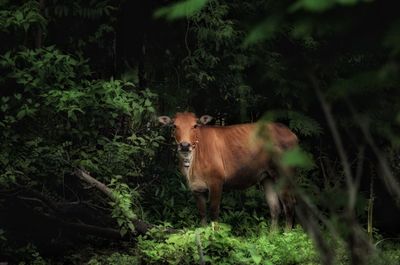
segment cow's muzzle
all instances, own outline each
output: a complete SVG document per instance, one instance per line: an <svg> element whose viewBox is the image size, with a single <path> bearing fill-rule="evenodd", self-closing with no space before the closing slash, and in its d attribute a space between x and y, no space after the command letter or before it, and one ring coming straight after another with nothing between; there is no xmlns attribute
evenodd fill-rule
<svg viewBox="0 0 400 265"><path fill-rule="evenodd" d="M183 152L188 152L192 150L190 150L191 148L191 144L187 142L181 142L180 144L179 142L178 151Z"/></svg>
<svg viewBox="0 0 400 265"><path fill-rule="evenodd" d="M183 166L187 168L190 166L191 157L192 153L192 146L190 143L186 142L182 142L178 144L178 153L179 153L183 163Z"/></svg>

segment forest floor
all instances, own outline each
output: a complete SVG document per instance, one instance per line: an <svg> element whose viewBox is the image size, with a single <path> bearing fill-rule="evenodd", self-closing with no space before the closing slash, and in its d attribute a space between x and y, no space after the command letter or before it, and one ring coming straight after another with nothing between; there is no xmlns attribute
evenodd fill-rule
<svg viewBox="0 0 400 265"><path fill-rule="evenodd" d="M176 233L168 235L164 232L165 227L152 229L146 236L139 236L136 241L110 244L103 247L90 247L82 248L64 257L62 263L57 263L50 262L50 264L88 264L92 265L109 264L254 264L281 265L298 264L311 265L322 264L319 255L313 242L299 225L290 232L278 232L270 233L267 223L263 221L250 230L243 227L234 227L221 223L200 228L195 227L183 229ZM368 264L375 265L400 265L400 243L392 240L385 240L374 246L375 252L368 257ZM327 240L334 254L334 264L350 264L350 260L346 250L345 242L333 242L328 235Z"/></svg>

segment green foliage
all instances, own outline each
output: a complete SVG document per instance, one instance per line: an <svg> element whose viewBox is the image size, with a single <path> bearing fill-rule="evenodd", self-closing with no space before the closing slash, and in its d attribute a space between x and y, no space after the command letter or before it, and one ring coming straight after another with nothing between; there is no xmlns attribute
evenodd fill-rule
<svg viewBox="0 0 400 265"><path fill-rule="evenodd" d="M376 251L369 261L369 263L367 264L374 265L382 265L387 264L394 265L399 263L400 261L400 250L398 242L395 242L399 240L398 239L394 239L394 240L389 239L388 242L385 242L376 246Z"/></svg>
<svg viewBox="0 0 400 265"><path fill-rule="evenodd" d="M147 200L142 201L142 207L145 213L146 219L155 224L171 225L175 228L178 228L197 225L198 219L196 212L195 202L192 195L186 185L185 179L181 175L176 168L168 172L164 169L160 174L159 180L146 187L143 187L143 191L147 196Z"/></svg>
<svg viewBox="0 0 400 265"><path fill-rule="evenodd" d="M204 106L203 108L212 113L222 113L226 112L233 113L238 116L247 112L247 106L251 105L257 98L251 96L252 88L248 86L243 80L243 72L249 64L249 57L246 50L240 45L242 36L245 34L238 24L228 16L231 7L224 1L208 1L201 11L196 13L188 18L188 29L185 44L187 53L182 61L184 67L183 72L187 88L199 88L187 90L184 93L193 98L202 98L203 102L192 102L196 105ZM180 105L186 106L190 104L191 100L189 99ZM228 101L230 105L226 104Z"/></svg>
<svg viewBox="0 0 400 265"><path fill-rule="evenodd" d="M65 175L71 175L76 167L84 168L102 180L110 183L115 201L111 203L112 215L116 219L122 235L134 229L131 219L136 216L133 207L139 208L138 193L129 187L119 176L134 178L142 176L144 170L153 160L155 150L163 139L155 130L150 131L150 121L155 111L152 102L156 97L149 89L138 91L132 84L116 80L90 80L90 71L85 61L62 53L53 47L34 50L25 50L14 53L8 53L1 57L0 65L6 74L0 80L3 85L12 84L19 88L13 94L1 97L2 103L0 125L2 129L0 136L1 141L0 164L2 169L0 173L0 184L9 186L25 184L32 188L45 187L48 193L58 196L56 187L65 180ZM125 182L132 180L124 179Z"/></svg>
<svg viewBox="0 0 400 265"><path fill-rule="evenodd" d="M267 234L266 230L259 234L248 235L247 237L237 237L232 235L231 228L224 224L219 224L218 229L214 231L212 227L200 228L193 230L188 230L181 233L169 236L165 239L149 239L141 238L139 241L139 249L144 258L145 262L149 264L158 264L162 263L173 264L192 264L199 263L199 242L206 262L210 264L318 264L318 260L311 241L301 229L296 229L290 232L281 234Z"/></svg>
<svg viewBox="0 0 400 265"><path fill-rule="evenodd" d="M63 54L53 46L35 50L26 49L15 53L8 52L1 57L0 65L5 73L2 79L3 83L5 78L9 78L22 87L21 91L33 96L39 92L47 91L53 89L57 89L61 90L71 88L80 84L85 78L89 77L90 72L85 60L76 58L69 55ZM20 95L16 94L18 100Z"/></svg>
<svg viewBox="0 0 400 265"><path fill-rule="evenodd" d="M62 220L118 228L123 235L134 230L131 220L134 216L164 227L184 228L183 233L167 236L160 230L140 239L137 249L102 251L94 247L87 253L82 253L79 245L69 260L81 264L94 254L88 264L110 264L169 263L198 264L199 255L196 237L200 240L207 262L213 264L315 264L319 261L308 237L299 228L290 233L267 234L269 218L262 192L256 187L240 192L224 192L220 220L235 228L223 225L216 232L209 228L193 229L199 224L195 203L183 179L176 169L170 146L164 144L164 136L153 125L153 117L158 112L172 112L187 109L216 116L218 125L262 119L286 123L298 136L302 147L283 154L282 164L302 168L296 180L324 217L337 227L343 227L342 214L348 198L345 191L342 165L337 163L337 154L315 93L317 87L327 99L344 141L352 171L356 171L358 146L366 145L366 174L376 175L375 160L360 131L360 123L367 124L378 145L384 149L394 170L398 170L399 83L400 30L398 15L391 5L383 1L351 0L300 0L292 1L232 0L184 0L162 7L160 3L113 0L47 0L42 10L37 0L12 1L2 0L0 6L0 143L0 214L7 205L25 205L36 214L61 218L54 211L25 191L34 191L60 206L86 206L85 214L94 216L64 214ZM44 264L40 245L27 244L24 240L37 240L28 236L16 238L11 229L1 222L0 251L27 264ZM92 176L109 185L114 199L112 203L93 189L85 188L73 174L76 167L86 169ZM398 244L377 245L377 254L369 261L373 264L399 264ZM365 200L361 194L357 198L355 214L361 224L365 221ZM57 235L48 241L55 245L65 239L66 232L57 227ZM44 47L32 50L34 40L41 36ZM155 9L154 16L175 21L167 23L150 20ZM347 251L340 249L339 254L345 257L337 263L348 263ZM96 244L92 237L86 237L82 244ZM133 83L117 79L125 73ZM376 17L377 12L384 14L377 24ZM141 80L145 87L136 86Z"/></svg>
<svg viewBox="0 0 400 265"><path fill-rule="evenodd" d="M97 173L107 174L138 175L143 167L141 163L142 159L150 159L161 138L154 131L143 135L137 131L143 130L155 111L151 102L156 96L148 90L135 92L127 90L135 88L130 84L115 80L106 81L100 80L88 80L90 72L84 61L79 61L50 47L45 49L21 51L15 54L8 53L1 58L0 64L7 74L2 78L3 82L13 82L22 88L13 95L2 98L2 111L4 118L0 123L3 130L3 137L8 137L20 126L28 123L31 130L44 130L41 137L31 138L32 131L28 130L21 134L14 134L11 140L15 143L21 140L26 140L25 147L37 148L45 141L44 136L48 136L51 144L62 143L56 148L42 149L46 146L41 146L40 152L53 152L59 158L55 160L75 166L83 166ZM47 131L43 122L56 130ZM93 149L93 143L103 147ZM78 150L72 147L79 144ZM26 159L25 164L33 159ZM132 163L137 155L136 163ZM21 168L15 170L24 172Z"/></svg>
<svg viewBox="0 0 400 265"><path fill-rule="evenodd" d="M13 251L15 251L16 258L17 256L19 260L18 264L21 265L29 264L36 265L44 265L49 264L43 258L40 254L37 249L33 244L30 243L25 246L17 249Z"/></svg>
<svg viewBox="0 0 400 265"><path fill-rule="evenodd" d="M314 167L315 165L310 154L305 152L298 147L295 148L284 153L281 159L281 162L283 166L287 166L297 168L302 168L309 169Z"/></svg>
<svg viewBox="0 0 400 265"><path fill-rule="evenodd" d="M137 203L139 195L136 191L130 189L128 185L120 182L121 176L117 176L112 179L110 185L109 185L112 190L113 201L109 203L112 207L112 217L115 218L119 226L121 235L124 236L128 231L133 232L134 228L132 221L136 216L133 206L136 201L136 208L140 207Z"/></svg>
<svg viewBox="0 0 400 265"><path fill-rule="evenodd" d="M53 15L58 18L71 16L80 17L86 19L95 20L105 16L110 16L110 12L111 13L117 9L113 6L112 6L109 0L95 1L61 1L53 0L47 10L47 15Z"/></svg>
<svg viewBox="0 0 400 265"><path fill-rule="evenodd" d="M370 2L367 0L297 0L289 9L291 12L296 11L300 9L303 9L307 11L316 12L323 12L330 9L331 8L337 4L337 5L350 6L354 5L360 2Z"/></svg>
<svg viewBox="0 0 400 265"><path fill-rule="evenodd" d="M292 111L272 110L274 111L269 111L265 113L262 119L266 121L271 121L288 120L289 126L290 128L301 135L306 136L316 136L322 134L322 129L320 125L317 121L310 117L299 112Z"/></svg>
<svg viewBox="0 0 400 265"><path fill-rule="evenodd" d="M2 8L3 3L0 3L0 32L10 32L15 31L22 30L26 32L34 26L45 27L46 21L44 17L40 13L40 9L38 1L32 1L26 1L21 5L12 6L11 8L7 9Z"/></svg>
<svg viewBox="0 0 400 265"><path fill-rule="evenodd" d="M110 255L98 256L93 257L86 263L84 264L91 265L107 265L111 264L120 265L132 265L141 264L139 258L135 256L133 256L126 254L114 253Z"/></svg>
<svg viewBox="0 0 400 265"><path fill-rule="evenodd" d="M170 20L176 19L179 18L189 17L199 11L207 4L208 0L184 0L186 1L181 1L170 6L159 8L154 14L155 17L165 17Z"/></svg>
<svg viewBox="0 0 400 265"><path fill-rule="evenodd" d="M251 44L253 44L261 41L270 39L274 37L274 35L279 28L280 18L279 16L273 16L266 19L262 22L252 29L246 38L243 43L243 45L248 46Z"/></svg>

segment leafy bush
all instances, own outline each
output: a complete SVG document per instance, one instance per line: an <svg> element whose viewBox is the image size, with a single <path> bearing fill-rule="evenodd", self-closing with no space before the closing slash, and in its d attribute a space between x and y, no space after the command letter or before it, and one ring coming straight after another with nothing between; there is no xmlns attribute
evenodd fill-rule
<svg viewBox="0 0 400 265"><path fill-rule="evenodd" d="M116 80L105 81L99 80L90 80L90 71L84 60L76 59L57 50L53 47L36 50L25 50L14 54L8 53L1 57L0 65L5 74L0 80L3 85L12 84L19 86L17 92L2 97L1 118L0 125L2 129L1 137L8 141L2 141L5 145L25 142L22 146L56 154L60 160L76 166L84 166L91 170L104 176L111 173L125 175L138 175L143 166L140 162L154 155L154 149L158 147L158 142L163 139L154 131L149 131L148 122L155 111L152 105L155 95L148 90L136 91L133 85ZM42 148L52 149L47 151L38 148L45 144ZM59 146L50 148L51 143ZM134 155L141 154L135 160Z"/></svg>
<svg viewBox="0 0 400 265"><path fill-rule="evenodd" d="M3 10L4 1L0 2L0 32L7 32L15 30L19 30L23 29L26 33L32 26L37 26L44 27L46 21L40 13L40 9L38 1L34 1L25 1L25 3L19 6L13 6L12 8Z"/></svg>
<svg viewBox="0 0 400 265"><path fill-rule="evenodd" d="M134 226L127 220L135 216L132 207L132 199L138 204L139 194L131 190L126 183L143 175L143 169L153 163L155 152L163 138L154 130L150 130L151 121L155 111L152 102L157 98L149 89L139 90L131 83L111 79L107 81L92 79L90 70L86 61L61 52L53 47L33 50L24 49L18 52L9 52L0 57L0 69L5 73L0 79L0 84L5 88L6 94L1 97L0 122L0 184L19 187L24 186L34 189L46 190L46 194L61 199L59 187L65 184L65 179L72 175L76 168L83 168L90 172L100 180L110 184L118 201L110 205L113 207L112 216L116 218L123 234Z"/></svg>
<svg viewBox="0 0 400 265"><path fill-rule="evenodd" d="M37 265L45 265L49 263L40 255L40 254L36 247L32 243L28 243L27 245L14 249L9 249L11 248L7 247L3 250L13 253L14 255L13 259L18 260L18 265L24 265L28 264Z"/></svg>
<svg viewBox="0 0 400 265"><path fill-rule="evenodd" d="M305 233L298 227L290 232L281 234L277 233L268 234L266 226L264 222L265 231L260 233L255 233L245 237L233 236L230 226L221 223L214 231L210 225L209 227L187 230L180 233L171 235L166 238L150 239L140 238L138 248L146 263L151 264L194 264L199 263L201 251L207 264L318 264L318 260L316 252L311 241ZM153 231L155 236L157 231Z"/></svg>
<svg viewBox="0 0 400 265"><path fill-rule="evenodd" d="M112 193L114 201L109 203L112 207L112 217L116 219L122 236L126 234L129 231L134 233L134 226L132 222L133 218L137 215L134 213L132 205L138 200L139 194L131 189L127 184L120 182L121 178L122 177L118 176L112 179L110 185L109 185L112 189ZM136 209L140 207L139 205L136 205Z"/></svg>
<svg viewBox="0 0 400 265"><path fill-rule="evenodd" d="M376 246L376 252L374 253L369 261L369 264L374 265L395 265L400 263L400 246L398 243L398 239L395 239L395 241L382 242Z"/></svg>
<svg viewBox="0 0 400 265"><path fill-rule="evenodd" d="M126 254L114 253L110 255L101 255L93 257L85 264L90 265L107 265L111 264L120 265L130 265L141 264L139 258L135 256L133 256Z"/></svg>

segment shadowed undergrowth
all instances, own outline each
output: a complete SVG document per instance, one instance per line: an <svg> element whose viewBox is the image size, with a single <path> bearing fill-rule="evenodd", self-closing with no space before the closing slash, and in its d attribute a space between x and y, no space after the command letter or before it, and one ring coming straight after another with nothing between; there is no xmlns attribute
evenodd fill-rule
<svg viewBox="0 0 400 265"><path fill-rule="evenodd" d="M236 228L220 222L216 228L210 225L206 227L185 229L178 233L166 236L160 228L155 228L146 236L139 238L136 246L129 247L124 251L99 254L92 256L88 264L265 264L269 265L276 264L307 264L311 265L320 264L320 259L311 239L299 226L288 232L281 232L269 233L268 226L265 222L261 222L241 236L235 234ZM369 264L400 264L400 245L391 243L379 246L376 251L370 258ZM331 247L335 250L337 259L334 264L349 264L349 258L346 254L342 243L333 242L326 234Z"/></svg>

